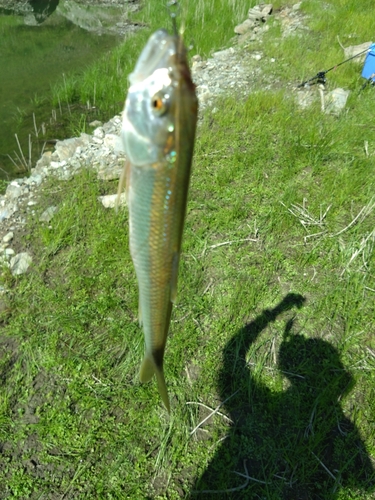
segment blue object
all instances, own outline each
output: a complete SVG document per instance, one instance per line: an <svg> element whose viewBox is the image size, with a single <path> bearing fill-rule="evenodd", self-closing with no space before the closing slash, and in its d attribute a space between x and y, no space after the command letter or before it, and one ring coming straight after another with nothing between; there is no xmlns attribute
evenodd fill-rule
<svg viewBox="0 0 375 500"><path fill-rule="evenodd" d="M371 45L370 45L365 61L364 66L362 72L362 77L372 81L373 84L375 81L375 43Z"/></svg>

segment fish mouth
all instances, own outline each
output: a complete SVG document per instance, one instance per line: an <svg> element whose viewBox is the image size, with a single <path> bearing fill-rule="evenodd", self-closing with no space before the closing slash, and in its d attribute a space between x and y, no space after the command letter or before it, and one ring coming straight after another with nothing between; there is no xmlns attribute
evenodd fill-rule
<svg viewBox="0 0 375 500"><path fill-rule="evenodd" d="M162 68L168 68L175 64L178 50L177 37L169 34L166 30L162 29L157 31L150 37L140 56L133 72L129 76L130 85L132 86L143 81L155 72L155 70Z"/></svg>

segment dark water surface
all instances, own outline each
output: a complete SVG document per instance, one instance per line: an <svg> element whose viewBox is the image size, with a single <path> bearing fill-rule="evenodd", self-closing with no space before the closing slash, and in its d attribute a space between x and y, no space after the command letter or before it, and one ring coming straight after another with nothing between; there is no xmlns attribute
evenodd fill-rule
<svg viewBox="0 0 375 500"><path fill-rule="evenodd" d="M15 177L15 168L8 155L16 159L15 151L21 155L14 135L17 133L24 155L28 160L29 150L29 134L32 134L32 145L34 161L37 148L42 148L43 140L35 137L33 118L34 111L37 128L51 117L51 105L48 101L52 85L63 81L63 75L73 71L82 71L90 64L121 42L121 38L110 35L98 35L80 28L55 11L40 24L32 26L26 25L23 17L10 14L0 10L0 178Z"/></svg>

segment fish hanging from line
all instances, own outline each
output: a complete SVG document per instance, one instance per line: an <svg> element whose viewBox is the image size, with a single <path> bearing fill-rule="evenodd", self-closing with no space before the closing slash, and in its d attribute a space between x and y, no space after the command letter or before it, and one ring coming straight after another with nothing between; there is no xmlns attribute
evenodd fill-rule
<svg viewBox="0 0 375 500"><path fill-rule="evenodd" d="M173 302L176 300L178 271L197 119L198 103L187 60L186 51L181 37L176 34L170 35L166 30L158 30L150 37L129 77L130 85L123 114L122 137L127 160L119 185L119 195L126 184L126 196L129 213L129 240L130 250L136 273L139 291L139 321L143 327L145 342L145 354L140 370L140 382L150 381L155 373L160 394L166 409L170 412L170 404L163 369L163 361Z"/></svg>

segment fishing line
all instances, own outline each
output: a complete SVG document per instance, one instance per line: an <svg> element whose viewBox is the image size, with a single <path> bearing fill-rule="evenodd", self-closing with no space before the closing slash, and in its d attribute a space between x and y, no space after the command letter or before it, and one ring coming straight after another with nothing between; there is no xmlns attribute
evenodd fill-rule
<svg viewBox="0 0 375 500"><path fill-rule="evenodd" d="M176 0L172 0L168 2L167 3L166 7L169 15L172 21L172 25L174 34L176 36L178 36L177 24L176 19L178 15L180 12L180 5L178 1Z"/></svg>

